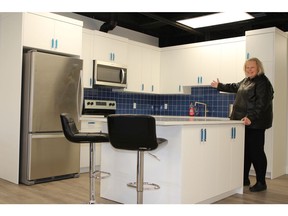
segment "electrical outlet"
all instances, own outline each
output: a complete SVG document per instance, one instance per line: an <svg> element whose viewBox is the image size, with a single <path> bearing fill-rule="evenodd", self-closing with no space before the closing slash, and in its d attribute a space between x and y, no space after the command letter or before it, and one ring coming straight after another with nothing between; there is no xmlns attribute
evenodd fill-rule
<svg viewBox="0 0 288 216"><path fill-rule="evenodd" d="M133 109L136 109L137 106L135 102L133 104Z"/></svg>
<svg viewBox="0 0 288 216"><path fill-rule="evenodd" d="M164 104L164 109L167 110L168 108L168 104Z"/></svg>

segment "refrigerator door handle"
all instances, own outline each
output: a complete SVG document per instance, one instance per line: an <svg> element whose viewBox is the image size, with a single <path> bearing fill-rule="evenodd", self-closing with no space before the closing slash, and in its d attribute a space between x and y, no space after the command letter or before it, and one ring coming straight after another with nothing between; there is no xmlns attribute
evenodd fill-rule
<svg viewBox="0 0 288 216"><path fill-rule="evenodd" d="M32 133L31 138L35 139L52 138L61 138L65 137L63 133L58 133L52 134L54 133L51 133L47 134L33 134Z"/></svg>
<svg viewBox="0 0 288 216"><path fill-rule="evenodd" d="M81 105L82 105L84 95L83 82L83 78L82 80L83 75L83 71L81 69L80 73L77 89L76 99L77 113L78 118L79 120L82 113L82 109L83 109ZM79 91L80 93L80 102L79 99Z"/></svg>

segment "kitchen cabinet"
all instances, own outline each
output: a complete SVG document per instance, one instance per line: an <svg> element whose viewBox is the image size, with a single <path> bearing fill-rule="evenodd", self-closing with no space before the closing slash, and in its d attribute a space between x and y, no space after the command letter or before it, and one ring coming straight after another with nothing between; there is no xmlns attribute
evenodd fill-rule
<svg viewBox="0 0 288 216"><path fill-rule="evenodd" d="M227 127L220 126L218 129L220 136L218 140L218 146L217 150L218 158L218 166L223 168L218 170L218 174L215 180L219 181L219 185L218 189L222 191L227 191L236 189L239 185L243 184L243 172L238 172L235 168L237 167L238 169L243 171L243 167L244 163L243 164L244 154L244 145L241 145L241 143L244 143L244 127L237 125L231 125Z"/></svg>
<svg viewBox="0 0 288 216"><path fill-rule="evenodd" d="M129 41L128 50L128 74L127 78L128 80L128 85L126 91L130 91L144 93L159 93L160 88L159 84L160 80L160 53L159 48L132 41Z"/></svg>
<svg viewBox="0 0 288 216"><path fill-rule="evenodd" d="M276 28L272 27L263 29L248 31L246 33L246 54L248 58L257 57L262 61L266 75L270 80L274 88L273 111L273 127L265 131L265 150L268 162L266 177L274 178L286 174L287 160L287 94L287 34ZM250 173L254 173L253 168Z"/></svg>
<svg viewBox="0 0 288 216"><path fill-rule="evenodd" d="M238 82L243 79L245 75L243 69L243 65L245 61L245 37L239 37L235 38L205 42L199 43L190 48L191 52L191 69L190 77L184 80L190 80L190 83L194 86L204 85L209 86L213 80L219 79L222 83L229 83ZM189 84L189 83L185 83L185 85Z"/></svg>
<svg viewBox="0 0 288 216"><path fill-rule="evenodd" d="M185 67L189 62L189 54L186 49L177 48L172 47L174 48L162 48L161 50L160 75L160 92L166 94L183 94L184 90L183 91L184 78L185 70L189 71L189 67Z"/></svg>
<svg viewBox="0 0 288 216"><path fill-rule="evenodd" d="M245 37L241 37L237 38L231 39L230 40L229 42L220 44L219 57L220 55L219 61L220 63L218 77L214 76L213 80L216 80L216 78L219 78L220 82L226 83L230 83L239 82L243 79L245 78L244 68L243 67L246 59L245 50Z"/></svg>
<svg viewBox="0 0 288 216"><path fill-rule="evenodd" d="M244 148L243 144L244 142L244 128L236 125L202 125L198 126L194 126L190 133L185 139L194 140L190 144L188 151L191 157L195 159L195 163L190 163L186 170L193 170L190 179L192 175L197 176L203 177L190 186L193 190L195 195L192 200L206 200L219 194L237 189L242 184L243 178L243 173L239 172L239 170L243 170ZM189 183L187 182L187 188ZM197 181L196 178L193 179Z"/></svg>
<svg viewBox="0 0 288 216"><path fill-rule="evenodd" d="M191 174L185 174L189 175L189 179L191 179L192 175L197 176L201 176L201 178L196 178L192 185L190 182L190 186L193 191L193 196L192 200L196 202L200 200L205 200L216 195L219 186L215 187L215 184L210 182L213 181L218 183L217 179L219 175L218 172L218 157L217 153L218 147L219 132L212 126L203 125L199 126L197 125L190 129L190 134L184 133L188 136L183 139L194 140L190 143L190 147L186 146L184 148L191 154L191 158L194 158L196 163L191 163L187 164L190 168L187 167L186 172L192 171ZM184 187L188 187L189 183L184 180ZM205 190L203 192L203 186L205 186ZM189 194L184 196L190 196Z"/></svg>
<svg viewBox="0 0 288 216"><path fill-rule="evenodd" d="M244 78L243 66L245 59L245 37L240 37L228 39L211 41L185 45L176 46L162 49L161 52L161 80L160 84L162 93L185 93L184 86L210 86L211 82L219 78L221 82L237 82Z"/></svg>
<svg viewBox="0 0 288 216"><path fill-rule="evenodd" d="M90 133L102 131L103 129L103 123L102 123L98 121L89 119L90 118L81 117L81 127L80 131L82 132L86 132ZM80 171L81 173L90 171L89 170L89 163L90 157L89 159L90 151L90 144L88 143L82 143L80 149ZM101 154L101 143L95 143L95 164L98 169L100 168ZM106 144L108 143L103 143Z"/></svg>
<svg viewBox="0 0 288 216"><path fill-rule="evenodd" d="M245 127L241 121L235 121L215 119L215 123L205 118L195 119L187 117L183 117L178 120L167 116L167 123L164 116L156 118L156 126L157 136L167 139L168 143L161 145L150 153L157 157L152 157L148 154L145 155L144 168L145 181L155 183L160 185L160 190L144 191L144 203L165 204L173 204L212 203L218 200L236 193L243 193L243 172L244 150L244 133ZM131 204L136 202L136 191L127 187L127 183L136 179L136 153L132 151L117 151L110 145L102 145L101 150L101 167L112 174L110 177L101 182L100 196L112 200L122 203L127 203ZM106 155L113 157L113 164L109 159Z"/></svg>
<svg viewBox="0 0 288 216"><path fill-rule="evenodd" d="M74 55L80 56L82 49L82 28L83 22L55 14L49 13L23 13L23 46L27 47L56 52Z"/></svg>
<svg viewBox="0 0 288 216"><path fill-rule="evenodd" d="M83 62L83 87L86 88L92 88L93 86L93 50L94 36L94 32L93 30L85 29L83 27L82 44L82 53L81 57L84 61Z"/></svg>
<svg viewBox="0 0 288 216"><path fill-rule="evenodd" d="M229 189L231 190L235 189L241 184L243 184L243 173L239 172L235 169L236 167L241 170L244 170L243 156L244 152L244 145L241 144L245 142L244 141L245 128L241 126L237 125L235 126L230 126L226 134L227 138L230 142L226 142L230 144L231 150L230 164L228 164L228 166L230 166L230 185ZM228 163L226 163L224 162L226 166L227 164ZM223 175L221 176L225 178L226 179ZM221 141L222 143L222 138Z"/></svg>
<svg viewBox="0 0 288 216"><path fill-rule="evenodd" d="M93 53L93 59L104 61L113 62L123 65L127 65L128 43L128 39L126 38L121 37L98 31L94 31L94 41L93 48L94 46Z"/></svg>
<svg viewBox="0 0 288 216"><path fill-rule="evenodd" d="M220 45L218 44L205 44L207 45L191 47L190 49L193 54L193 58L191 58L190 63L191 61L190 71L191 71L188 77L189 82L184 84L190 84L194 86L209 85L210 85L211 81L217 77L219 76L220 62Z"/></svg>

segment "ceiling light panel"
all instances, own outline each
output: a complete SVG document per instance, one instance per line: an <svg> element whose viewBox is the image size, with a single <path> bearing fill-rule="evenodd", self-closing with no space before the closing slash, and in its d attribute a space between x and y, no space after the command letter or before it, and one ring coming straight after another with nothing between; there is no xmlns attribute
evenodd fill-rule
<svg viewBox="0 0 288 216"><path fill-rule="evenodd" d="M217 13L205 16L204 16L188 19L176 21L178 22L185 25L189 26L193 28L198 28L202 27L213 26L228 23L236 22L245 20L250 19L251 19L255 18L247 13L241 12L220 12L222 13Z"/></svg>

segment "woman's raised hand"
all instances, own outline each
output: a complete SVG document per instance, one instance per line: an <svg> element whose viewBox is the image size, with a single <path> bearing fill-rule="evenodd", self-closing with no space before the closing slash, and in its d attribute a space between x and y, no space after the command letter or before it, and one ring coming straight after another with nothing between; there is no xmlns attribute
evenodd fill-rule
<svg viewBox="0 0 288 216"><path fill-rule="evenodd" d="M219 79L217 77L217 81L213 80L211 84L211 87L216 88L217 88L219 83L220 83Z"/></svg>

